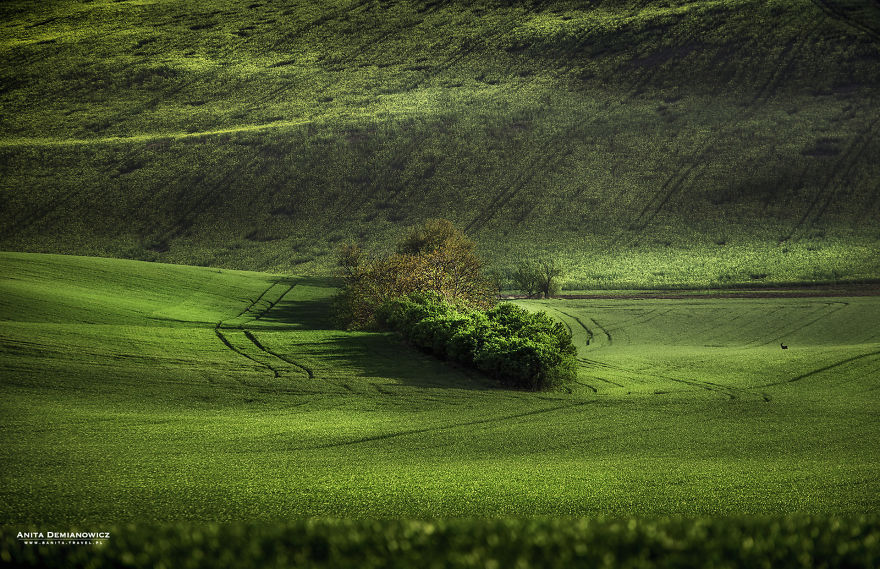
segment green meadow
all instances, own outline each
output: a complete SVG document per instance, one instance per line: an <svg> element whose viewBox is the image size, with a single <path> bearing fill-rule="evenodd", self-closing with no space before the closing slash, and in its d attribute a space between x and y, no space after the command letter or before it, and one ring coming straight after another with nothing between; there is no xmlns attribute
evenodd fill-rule
<svg viewBox="0 0 880 569"><path fill-rule="evenodd" d="M428 518L500 516L613 516L850 515L877 511L880 475L877 379L880 366L880 300L876 296L828 297L520 301L527 307L551 312L572 328L581 365L578 382L565 390L536 393L505 390L479 375L414 351L389 334L338 331L327 318L332 283L321 279L95 258L3 253L0 299L0 411L3 423L0 515L6 524L83 524L184 521L287 520L318 516L345 518Z"/></svg>
<svg viewBox="0 0 880 569"><path fill-rule="evenodd" d="M877 567L880 490L880 189L880 3L871 0L130 0L0 1L0 519L0 562L35 566L329 566L412 566L422 554L450 567L531 567L548 548L559 567ZM558 390L535 393L505 389L478 373L414 350L391 333L344 331L331 318L336 253L351 240L382 255L414 225L431 218L447 218L467 234L506 294L522 261L552 258L563 270L564 299L512 300L530 310L545 311L568 327L577 349L578 380ZM112 527L108 547L73 550L21 544L14 531Z"/></svg>

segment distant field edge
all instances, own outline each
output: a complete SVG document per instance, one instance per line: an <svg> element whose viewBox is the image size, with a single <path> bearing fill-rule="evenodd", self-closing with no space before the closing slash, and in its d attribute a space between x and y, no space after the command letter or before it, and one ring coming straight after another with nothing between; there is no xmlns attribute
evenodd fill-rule
<svg viewBox="0 0 880 569"><path fill-rule="evenodd" d="M880 565L880 516L873 514L848 517L793 515L773 517L679 518L528 518L381 520L310 519L264 524L246 522L197 524L182 523L113 525L83 528L3 526L0 541L0 560L21 567L241 567L410 567L427 565L433 567L611 567L636 568L699 567L823 567L872 568ZM99 545L34 545L17 532L108 531L110 536Z"/></svg>
<svg viewBox="0 0 880 569"><path fill-rule="evenodd" d="M571 291L554 296L555 299L574 300L606 300L623 299L627 300L650 299L706 299L729 298L787 298L810 297L843 297L876 296L880 295L880 279L875 280L864 280L834 284L819 283L780 284L760 286L749 286L722 288L673 288L640 290L636 289L607 290L601 289L577 291ZM527 299L526 295L510 294L501 294L502 299L514 300Z"/></svg>

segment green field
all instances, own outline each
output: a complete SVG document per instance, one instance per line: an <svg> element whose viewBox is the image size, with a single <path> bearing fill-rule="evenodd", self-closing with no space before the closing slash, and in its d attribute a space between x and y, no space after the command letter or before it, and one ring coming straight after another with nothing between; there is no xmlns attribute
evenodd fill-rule
<svg viewBox="0 0 880 569"><path fill-rule="evenodd" d="M548 310L571 326L582 364L578 385L559 392L529 393L499 389L486 379L408 349L390 334L336 331L328 319L328 298L335 290L327 280L109 259L0 253L0 409L3 433L0 449L0 515L6 524L89 524L158 521L290 520L314 516L357 518L572 515L847 515L877 511L880 492L878 373L880 366L880 297L827 297L521 301L528 307Z"/></svg>
<svg viewBox="0 0 880 569"><path fill-rule="evenodd" d="M0 544L0 561L42 566L259 566L265 561L345 567L365 551L364 567L427 556L451 567L530 567L548 547L559 566L682 567L697 559L719 567L876 567L880 560L880 185L880 0L8 0L0 3ZM578 380L554 392L505 390L483 375L416 351L392 333L342 331L331 318L337 252L351 240L382 256L413 226L431 218L447 218L465 233L506 295L524 261L552 260L562 268L564 299L511 301L550 314L569 328L577 348ZM77 551L22 544L13 531L112 527L109 547Z"/></svg>
<svg viewBox="0 0 880 569"><path fill-rule="evenodd" d="M479 243L481 253L501 272L528 256L552 255L566 266L568 289L695 287L880 280L880 201L877 189L880 148L880 5L870 0L677 0L513 1L346 0L269 2L61 0L52 2L7 1L0 6L0 249L105 256L298 274L329 274L336 246L347 239L362 239L373 247L388 247L408 225L436 216L452 219Z"/></svg>

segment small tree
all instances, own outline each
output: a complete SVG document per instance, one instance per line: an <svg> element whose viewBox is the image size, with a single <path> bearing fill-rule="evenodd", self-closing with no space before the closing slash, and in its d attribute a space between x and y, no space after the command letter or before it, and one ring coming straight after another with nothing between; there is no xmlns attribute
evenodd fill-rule
<svg viewBox="0 0 880 569"><path fill-rule="evenodd" d="M561 289L560 281L564 273L558 261L553 258L544 258L536 261L526 261L516 268L510 275L517 289L530 297L539 295L545 298L549 298L558 295Z"/></svg>
<svg viewBox="0 0 880 569"><path fill-rule="evenodd" d="M557 295L561 292L561 279L564 274L561 266L555 258L544 258L536 262L538 281L538 291L543 294L546 299Z"/></svg>
<svg viewBox="0 0 880 569"><path fill-rule="evenodd" d="M536 296L538 289L538 276L536 267L533 263L526 261L517 267L510 275L515 287L529 297Z"/></svg>
<svg viewBox="0 0 880 569"><path fill-rule="evenodd" d="M336 299L336 315L349 328L370 328L376 326L375 313L384 302L414 293L436 292L450 303L470 308L487 308L494 305L498 293L492 281L483 274L483 265L475 252L475 244L447 220L430 220L421 225L414 227L399 244L395 254L384 257L372 257L356 245L343 245L339 255L339 275L343 280L342 290Z"/></svg>

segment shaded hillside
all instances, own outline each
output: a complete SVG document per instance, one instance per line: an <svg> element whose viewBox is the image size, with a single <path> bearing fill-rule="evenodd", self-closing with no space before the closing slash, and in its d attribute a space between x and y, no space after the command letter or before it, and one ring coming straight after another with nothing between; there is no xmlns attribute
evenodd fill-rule
<svg viewBox="0 0 880 569"><path fill-rule="evenodd" d="M105 255L254 269L326 272L338 242L355 236L381 246L408 225L433 216L449 217L465 228L499 269L523 256L552 252L568 264L571 287L777 282L879 278L880 233L880 105L880 3L824 0L735 1L473 2L111 2L5 3L0 8L0 248Z"/></svg>

